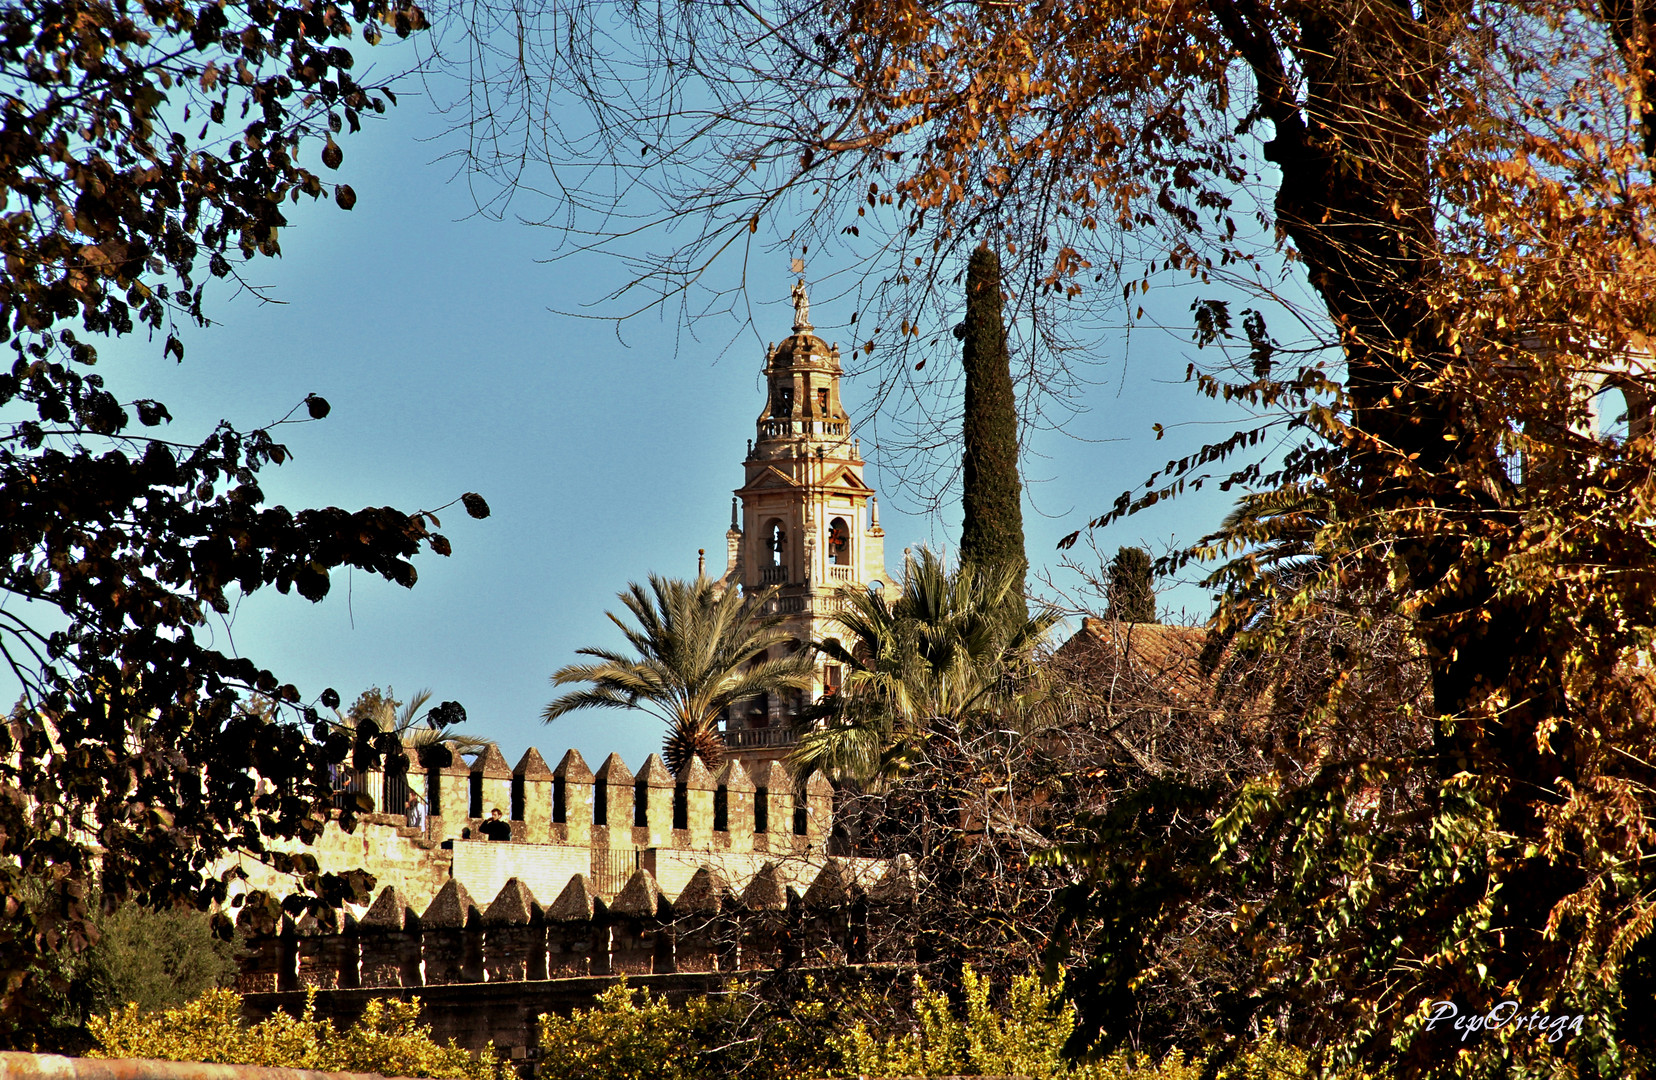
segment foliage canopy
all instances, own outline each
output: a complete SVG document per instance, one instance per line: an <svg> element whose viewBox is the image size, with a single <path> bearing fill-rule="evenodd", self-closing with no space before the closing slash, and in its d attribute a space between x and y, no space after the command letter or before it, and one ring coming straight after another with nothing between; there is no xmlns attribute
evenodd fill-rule
<svg viewBox="0 0 1656 1080"><path fill-rule="evenodd" d="M394 739L329 733L292 683L215 645L205 626L246 594L268 586L318 601L329 592L331 570L352 566L409 587L418 551L450 552L434 512L268 506L259 473L290 456L274 429L327 416L329 404L313 394L276 422L244 432L225 421L199 442L169 434L167 405L149 398L121 401L96 372L98 338L142 332L164 337L163 354L183 361L179 323L208 323L207 286L252 258L277 255L289 205L327 194L348 211L357 196L301 162L316 152L325 171L341 167L339 137L396 99L390 89L358 83L349 40L379 41L382 26L404 36L426 25L413 0L325 3L23 2L0 11L0 253L0 336L13 360L0 375L0 590L9 601L0 620L0 655L25 695L0 732L0 1026L0 1039L16 1040L43 1019L31 959L44 950L84 947L93 937L87 898L204 908L227 897L230 881L204 875L227 852L268 859L324 903L362 895L363 875L321 877L310 858L266 852L267 837L316 837L327 817L328 766L352 755L364 766L396 748ZM489 513L481 496L459 500L474 518Z"/></svg>
<svg viewBox="0 0 1656 1080"><path fill-rule="evenodd" d="M1023 569L1017 562L965 563L951 570L940 554L923 547L906 565L900 593L893 598L858 587L843 588L838 619L846 636L816 643L816 648L845 669L841 691L817 708L822 722L802 735L789 763L801 771L820 770L832 779L873 786L906 772L923 753L928 739L997 730L1028 731L1031 708L1042 692L1035 653L1059 618L1051 608L1024 616L1018 589Z"/></svg>
<svg viewBox="0 0 1656 1080"><path fill-rule="evenodd" d="M1122 546L1111 560L1108 570L1107 592L1108 604L1107 617L1126 622L1155 623L1157 618L1152 561L1148 552L1141 548Z"/></svg>
<svg viewBox="0 0 1656 1080"><path fill-rule="evenodd" d="M1014 588L1020 612L1027 564L1022 519L1017 406L1002 306L999 258L994 250L985 245L971 252L966 279L966 317L955 333L961 338L964 379L962 471L963 477L963 517L960 550L960 562L987 566L1004 563L1018 567Z"/></svg>
<svg viewBox="0 0 1656 1080"><path fill-rule="evenodd" d="M1018 307L1036 329L1019 367L1030 389L1074 388L1063 330L1174 275L1248 291L1253 309L1206 296L1194 307L1198 344L1221 350L1211 369L1189 372L1200 392L1260 409L1262 424L1182 455L1090 523L1098 527L1202 483L1315 492L1318 506L1276 515L1277 524L1311 540L1314 571L1286 580L1249 630L1258 648L1295 635L1334 598L1357 597L1376 620L1400 619L1430 672L1429 734L1405 752L1345 751L1326 734L1342 727L1338 678L1282 732L1285 752L1227 803L1215 832L1221 857L1272 888L1266 901L1237 917L1244 944L1270 958L1252 997L1309 1016L1347 1054L1475 1075L1546 1066L1553 1051L1504 1035L1443 1064L1422 1023L1430 1001L1518 999L1536 1008L1589 1011L1601 1036L1571 1051L1603 1073L1629 1070L1640 1039L1619 981L1652 948L1656 693L1647 662L1656 641L1649 324L1656 288L1650 241L1656 209L1656 22L1628 0L1388 3L1359 0L1132 0L955 5L906 0L657 7L592 0L545 14L528 32L586 43L482 85L519 103L572 96L597 111L599 137L538 125L527 144L559 169L560 211L609 213L612 169L659 197L663 221L699 223L640 276L660 298L695 287L712 259L790 210L785 244L841 245L873 268L856 306L892 392L914 386L908 351L945 318L935 289L984 238L998 245ZM506 110L496 101L468 133L481 168L522 170L525 143L496 141ZM1634 410L1625 438L1599 439L1591 399L1605 382L1622 385ZM1253 528L1214 541L1207 552L1248 561ZM1303 273L1315 303L1286 305L1278 273ZM1109 1023L1101 1001L1079 984L1084 1013ZM1375 791L1401 795L1379 813ZM1275 463L1253 451L1286 445Z"/></svg>
<svg viewBox="0 0 1656 1080"><path fill-rule="evenodd" d="M93 1033L101 1045L96 1057L244 1064L271 1067L471 1080L497 1080L506 1073L491 1047L478 1056L453 1044L438 1045L418 1020L422 1007L418 997L407 1001L381 997L370 998L360 1019L346 1031L314 1016L314 992L300 1018L279 1012L252 1026L242 1021L240 995L217 989L179 1007L145 1015L134 1005L92 1022Z"/></svg>
<svg viewBox="0 0 1656 1080"><path fill-rule="evenodd" d="M908 1005L889 1003L864 990L830 994L812 983L780 995L738 985L722 993L692 996L677 1005L621 983L602 994L593 1008L541 1019L541 1047L549 1072L576 1080L712 1080L730 1077L783 1080L798 1077L1014 1075L1039 1080L1196 1080L1206 1074L1201 1063L1177 1053L1155 1063L1138 1054L1119 1053L1104 1061L1076 1065L1064 1060L1061 1051L1074 1022L1073 1009L1062 1002L1059 990L1026 973L992 997L990 982L965 968L961 1001L917 981ZM1236 1063L1213 1072L1220 1080L1308 1080L1313 1074L1306 1059L1269 1032L1249 1045Z"/></svg>

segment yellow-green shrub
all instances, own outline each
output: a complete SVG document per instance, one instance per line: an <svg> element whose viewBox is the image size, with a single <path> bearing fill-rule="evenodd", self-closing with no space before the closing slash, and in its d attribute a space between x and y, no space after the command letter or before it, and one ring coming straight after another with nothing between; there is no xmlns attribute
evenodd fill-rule
<svg viewBox="0 0 1656 1080"><path fill-rule="evenodd" d="M823 999L808 979L801 1002L761 1000L739 984L723 994L694 996L679 1007L628 986L622 981L601 995L592 1009L578 1010L568 1017L543 1015L540 1022L541 1075L567 1080L707 1080L738 1075L745 1080L791 1080L829 1075L837 1058L826 1044L836 1022L834 1006Z"/></svg>
<svg viewBox="0 0 1656 1080"><path fill-rule="evenodd" d="M545 1014L539 1019L543 1074L573 1080L684 1080L701 1075L697 1054L705 1048L692 1043L692 1032L706 1025L711 1006L707 997L692 998L681 1008L669 1005L666 1000L628 989L623 980L603 993L593 1009L576 1011L568 1018Z"/></svg>
<svg viewBox="0 0 1656 1080"><path fill-rule="evenodd" d="M1043 986L1037 975L1015 979L1004 1002L991 1007L988 983L968 967L963 973L964 1008L958 1016L944 993L919 985L915 1008L917 1029L880 1038L863 1022L829 1041L842 1058L844 1076L1014 1075L1039 1080L1126 1080L1197 1080L1201 1069L1175 1054L1159 1064L1137 1062L1125 1055L1077 1067L1064 1061L1060 1050L1076 1024L1072 1006L1060 1003L1061 988Z"/></svg>
<svg viewBox="0 0 1656 1080"><path fill-rule="evenodd" d="M1071 1065L1062 1058L1060 1050L1076 1026L1073 1006L1062 1002L1060 986L1045 987L1035 974L1015 979L1004 1002L990 1005L988 984L969 967L963 972L964 1008L957 1013L943 992L918 987L915 1029L880 1038L862 1022L829 1042L841 1058L841 1075L855 1077L1011 1075L1039 1080L1197 1080L1203 1073L1202 1062L1174 1053L1156 1063L1140 1055L1121 1053L1102 1061ZM1281 1041L1269 1026L1264 1033L1217 1073L1219 1080L1310 1080L1317 1075L1307 1054ZM1361 1074L1342 1074L1341 1080L1365 1080Z"/></svg>
<svg viewBox="0 0 1656 1080"><path fill-rule="evenodd" d="M493 1080L502 1072L492 1050L476 1058L456 1045L440 1046L431 1039L429 1029L419 1024L420 1002L373 998L359 1021L346 1033L314 1015L314 993L308 1000L302 1018L279 1012L251 1027L241 1020L241 997L232 991L214 990L181 1007L145 1014L132 1004L106 1018L94 1018L88 1023L101 1048L91 1056L241 1064L468 1080Z"/></svg>
<svg viewBox="0 0 1656 1080"><path fill-rule="evenodd" d="M1159 1061L1123 1053L1102 1061L1071 1066L1060 1054L1075 1025L1074 1009L1063 1002L1061 987L1047 987L1034 975L1015 980L1004 999L991 1003L988 984L969 968L963 974L964 1006L957 1011L944 993L919 985L910 1026L891 1034L892 1007L864 991L830 993L808 982L796 1001L782 1001L779 994L761 998L739 985L727 993L691 997L679 1006L619 983L600 996L593 1008L564 1017L541 1017L542 1075L563 1080L805 1080L811 1077L1009 1075L1039 1080L1199 1080L1205 1061L1174 1053ZM1218 1080L1310 1080L1317 1075L1305 1053L1285 1043L1270 1028L1217 1072ZM1339 1080L1365 1080L1361 1075L1345 1074Z"/></svg>

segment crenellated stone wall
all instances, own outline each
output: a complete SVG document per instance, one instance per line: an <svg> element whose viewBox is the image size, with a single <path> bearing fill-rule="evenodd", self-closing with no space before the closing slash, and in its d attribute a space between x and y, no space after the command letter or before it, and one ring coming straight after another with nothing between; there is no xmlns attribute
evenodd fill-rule
<svg viewBox="0 0 1656 1080"><path fill-rule="evenodd" d="M364 869L375 876L378 889L392 888L414 910L425 911L452 880L476 896L495 896L513 879L538 896L560 896L578 875L601 900L612 902L641 869L667 897L677 897L704 866L740 893L769 865L783 885L804 891L826 863L833 810L832 788L818 776L800 789L783 765L769 761L750 776L740 763L730 759L715 774L695 759L675 777L653 753L635 775L619 755L611 753L594 773L577 750L568 750L553 769L533 747L513 767L492 747L469 763L458 756L450 766L410 772L407 784L431 806L425 829L410 829L403 814L361 814L350 834L332 822L315 845L284 847L314 857L322 873ZM291 882L253 860L243 860L247 887L280 895L291 890ZM480 827L497 806L512 825L510 842L483 841ZM383 773L368 772L362 785L378 804L387 787Z"/></svg>
<svg viewBox="0 0 1656 1080"><path fill-rule="evenodd" d="M636 870L612 901L600 897L584 874L574 874L551 903L543 905L522 879L509 878L484 907L458 879L450 879L422 911L405 894L388 886L362 916L286 919L278 934L258 935L250 917L243 920L249 947L237 985L243 993L417 987L607 976L763 970L802 963L816 966L912 960L914 879L911 869L829 857L800 891L777 863L765 862L740 891L709 866L700 867L673 899L666 895L649 869Z"/></svg>

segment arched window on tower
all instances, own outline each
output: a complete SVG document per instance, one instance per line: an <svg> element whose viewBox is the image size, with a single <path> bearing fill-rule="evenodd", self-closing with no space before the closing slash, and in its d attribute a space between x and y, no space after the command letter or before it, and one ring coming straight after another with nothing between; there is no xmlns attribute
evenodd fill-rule
<svg viewBox="0 0 1656 1080"><path fill-rule="evenodd" d="M785 565L786 531L781 521L773 518L766 526L764 532L764 541L766 549L769 553L769 565L773 567L781 567Z"/></svg>
<svg viewBox="0 0 1656 1080"><path fill-rule="evenodd" d="M833 659L842 647L838 638L829 638L823 644L829 648L830 661L822 668L822 696L826 698L840 693L843 681L843 666Z"/></svg>
<svg viewBox="0 0 1656 1080"><path fill-rule="evenodd" d="M849 527L843 518L835 517L830 523L828 533L828 554L833 565L845 566L850 564L850 540Z"/></svg>

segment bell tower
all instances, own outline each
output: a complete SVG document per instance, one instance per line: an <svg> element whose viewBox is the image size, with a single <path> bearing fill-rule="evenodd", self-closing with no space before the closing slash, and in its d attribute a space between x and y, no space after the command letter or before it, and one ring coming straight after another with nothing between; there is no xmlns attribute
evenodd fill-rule
<svg viewBox="0 0 1656 1080"><path fill-rule="evenodd" d="M836 637L839 593L846 585L879 590L889 588L875 491L864 481L864 462L840 398L840 351L813 334L805 285L801 279L792 288L795 313L791 336L767 349L764 367L766 396L744 464L744 483L734 494L724 581L747 592L778 588L773 604L799 649L811 642ZM785 756L797 739L796 717L806 698L801 695L790 700L756 699L733 706L726 720L726 740L731 754L749 768ZM841 675L840 666L820 657L809 699L838 691Z"/></svg>

